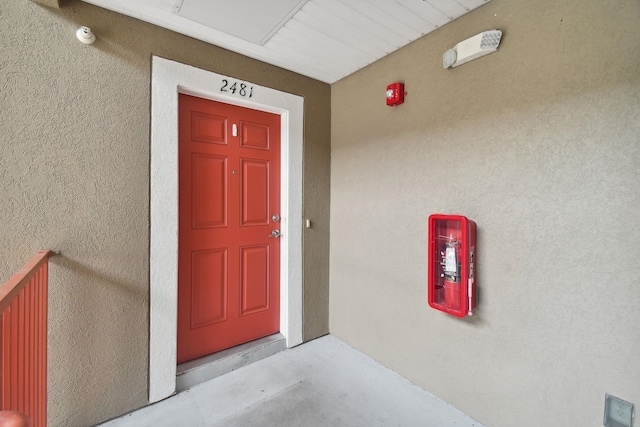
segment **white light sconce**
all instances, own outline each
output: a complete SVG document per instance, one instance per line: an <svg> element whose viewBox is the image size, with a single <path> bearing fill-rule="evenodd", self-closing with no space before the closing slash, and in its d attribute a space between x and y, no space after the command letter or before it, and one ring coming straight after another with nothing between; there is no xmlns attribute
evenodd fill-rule
<svg viewBox="0 0 640 427"><path fill-rule="evenodd" d="M76 36L81 43L89 45L94 43L96 39L95 35L92 33L91 29L85 26L81 26L76 32Z"/></svg>
<svg viewBox="0 0 640 427"><path fill-rule="evenodd" d="M500 30L489 30L476 35L457 44L453 48L446 51L443 55L443 68L449 68L456 67L465 63L486 55L497 51L501 39L502 33Z"/></svg>

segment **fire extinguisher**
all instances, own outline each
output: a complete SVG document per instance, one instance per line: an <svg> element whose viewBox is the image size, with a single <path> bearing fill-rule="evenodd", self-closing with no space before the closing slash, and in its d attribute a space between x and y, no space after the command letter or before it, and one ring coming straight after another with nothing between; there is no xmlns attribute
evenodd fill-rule
<svg viewBox="0 0 640 427"><path fill-rule="evenodd" d="M461 215L431 214L429 218L428 275L428 302L431 307L457 317L471 316L477 304L477 294L475 280L475 268L476 228L475 222Z"/></svg>
<svg viewBox="0 0 640 427"><path fill-rule="evenodd" d="M445 299L445 305L450 308L459 309L460 303L460 290L461 268L461 252L460 241L454 239L453 234L450 234L447 241L444 243L444 247L441 253L443 270L442 277L444 277Z"/></svg>

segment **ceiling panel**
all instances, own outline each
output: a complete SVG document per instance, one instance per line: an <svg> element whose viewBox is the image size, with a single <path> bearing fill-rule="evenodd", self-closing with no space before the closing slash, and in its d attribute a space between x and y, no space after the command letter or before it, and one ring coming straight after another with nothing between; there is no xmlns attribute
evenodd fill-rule
<svg viewBox="0 0 640 427"><path fill-rule="evenodd" d="M344 17L336 15L325 9L318 6L314 3L310 3L306 9L302 10L294 17L305 25L320 30L326 34L330 34L335 38L341 40L349 45L370 53L374 55L385 55L386 51L379 42L353 26Z"/></svg>
<svg viewBox="0 0 640 427"><path fill-rule="evenodd" d="M332 83L370 64L445 24L484 4L490 0L221 0L82 0L89 3L131 16L242 54L328 83Z"/></svg>
<svg viewBox="0 0 640 427"><path fill-rule="evenodd" d="M177 0L175 11L178 15L250 42L262 45L292 16L302 7L307 0L239 0Z"/></svg>
<svg viewBox="0 0 640 427"><path fill-rule="evenodd" d="M427 0L427 2L447 16L451 18L465 14L467 11L461 4L456 1L446 0Z"/></svg>
<svg viewBox="0 0 640 427"><path fill-rule="evenodd" d="M287 42L281 43L278 40L283 37L282 32L278 32L269 42L269 46L265 46L266 50L278 54L285 55L286 59L279 62L286 62L288 67L282 67L294 71L304 69L306 73L304 74L324 82L329 82L333 79L335 75L340 74L341 71L336 64L311 56L309 51L298 51ZM272 62L277 65L277 61Z"/></svg>
<svg viewBox="0 0 640 427"><path fill-rule="evenodd" d="M282 29L282 33L289 35L288 44L297 47L300 51L309 52L313 52L315 57L327 62L331 61L345 64L357 64L368 60L368 55L364 52L356 49L344 43L302 24L292 18ZM326 49L327 45L333 46L333 49Z"/></svg>
<svg viewBox="0 0 640 427"><path fill-rule="evenodd" d="M466 8L470 11L486 3L486 0L457 0L457 2L464 6Z"/></svg>
<svg viewBox="0 0 640 427"><path fill-rule="evenodd" d="M367 18L388 29L394 32L402 37L406 40L414 40L422 36L424 32L416 30L403 21L398 13L398 6L391 2L387 1L386 3L391 6L396 13L393 14L386 12L373 2L369 1L360 2L359 0L355 2L350 2L349 5L353 10ZM421 28L425 23L426 22L421 22Z"/></svg>
<svg viewBox="0 0 640 427"><path fill-rule="evenodd" d="M390 52L406 44L407 39L394 32L363 15L347 5L349 1L331 0L310 0L337 15L342 16L356 29L361 32L364 36L374 39L385 46L385 51Z"/></svg>
<svg viewBox="0 0 640 427"><path fill-rule="evenodd" d="M442 12L426 1L422 0L396 0L400 3L421 17L428 22L437 27L444 25L453 19Z"/></svg>

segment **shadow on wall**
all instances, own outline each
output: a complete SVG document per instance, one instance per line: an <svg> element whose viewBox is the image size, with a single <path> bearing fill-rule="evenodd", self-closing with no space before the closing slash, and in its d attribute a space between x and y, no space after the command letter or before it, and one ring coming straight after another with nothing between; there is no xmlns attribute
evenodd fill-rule
<svg viewBox="0 0 640 427"><path fill-rule="evenodd" d="M128 281L103 272L88 265L84 264L79 261L65 256L65 254L60 252L55 252L55 257L50 258L50 264L68 270L74 274L81 275L87 282L100 282L109 284L110 288L123 296L128 298L133 297L141 299L146 299L148 295L147 291L143 292L133 281Z"/></svg>
<svg viewBox="0 0 640 427"><path fill-rule="evenodd" d="M63 254L52 258L50 265L49 303L49 364L50 378L63 379L50 385L49 404L51 414L64 414L65 420L48 420L55 425L74 425L88 419L101 420L110 415L105 404L110 398L109 394L114 384L128 384L132 388L130 396L125 402L120 402L122 413L135 409L147 402L148 336L148 285L142 286L133 279L108 274L93 265L100 265L100 260L92 261L92 266ZM83 398L79 399L75 390L82 390Z"/></svg>

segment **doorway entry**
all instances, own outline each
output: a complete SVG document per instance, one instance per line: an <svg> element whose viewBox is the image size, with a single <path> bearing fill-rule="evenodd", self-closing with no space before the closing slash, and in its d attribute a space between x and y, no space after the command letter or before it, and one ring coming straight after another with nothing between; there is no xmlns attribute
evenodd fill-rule
<svg viewBox="0 0 640 427"><path fill-rule="evenodd" d="M155 56L152 60L151 89L150 234L150 274L149 387L149 402L154 403L175 393L177 365L178 243L178 97L180 93L276 114L280 117L281 134L280 211L280 300L279 331L285 338L287 348L302 344L302 178L304 101L302 97L190 66ZM229 91L234 82L239 87L254 88L248 91Z"/></svg>
<svg viewBox="0 0 640 427"><path fill-rule="evenodd" d="M279 332L280 222L280 116L275 114L227 104L179 93L179 223L177 364L182 363Z"/></svg>

